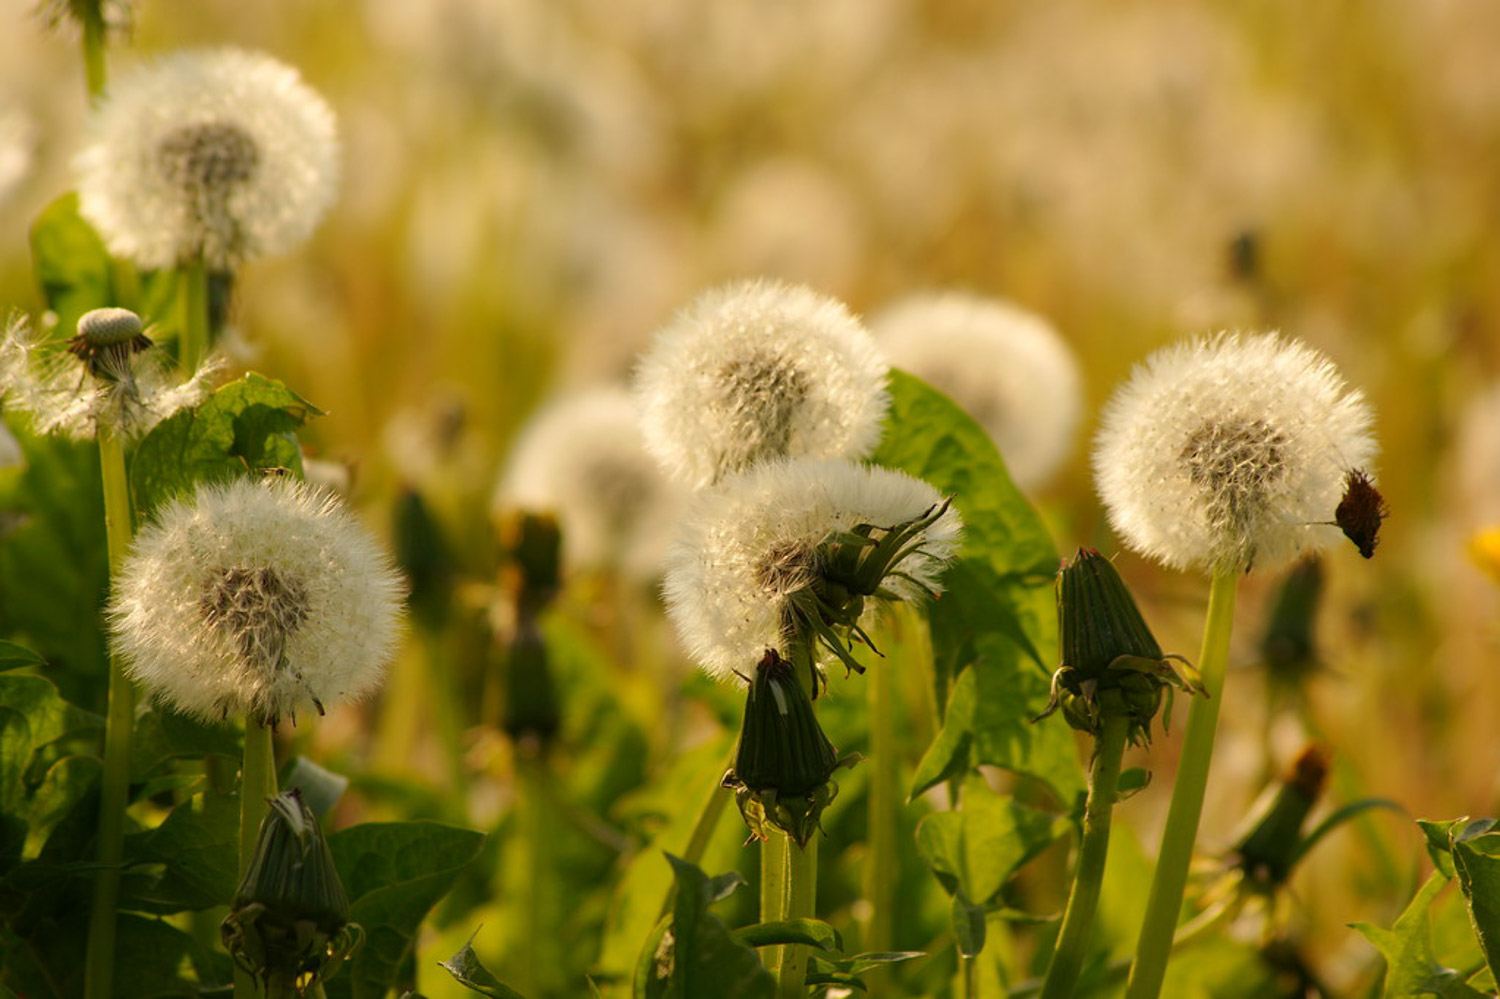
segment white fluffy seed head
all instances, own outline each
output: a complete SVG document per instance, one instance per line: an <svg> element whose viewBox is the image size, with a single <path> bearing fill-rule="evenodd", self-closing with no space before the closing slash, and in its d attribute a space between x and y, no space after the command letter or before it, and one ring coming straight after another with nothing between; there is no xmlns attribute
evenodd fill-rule
<svg viewBox="0 0 1500 999"><path fill-rule="evenodd" d="M787 597L812 579L819 569L813 552L830 533L868 524L886 528L915 520L944 502L938 491L926 483L896 471L839 460L795 459L758 464L698 493L686 509L668 557L664 589L668 613L684 646L706 672L722 680L747 670L770 647L786 653L782 628ZM962 522L951 508L921 533L922 549L897 567L917 582L889 575L883 585L902 599L914 601L941 589L940 575L958 549Z"/></svg>
<svg viewBox="0 0 1500 999"><path fill-rule="evenodd" d="M947 394L988 432L1002 454L1013 480L1024 489L1041 486L1068 454L1075 437L1081 409L1081 381L1075 356L1053 327L1041 317L1006 302L962 292L916 293L889 306L870 320L870 331L886 352L892 366L909 371Z"/></svg>
<svg viewBox="0 0 1500 999"><path fill-rule="evenodd" d="M561 528L565 563L576 568L614 568L635 579L651 579L658 574L683 499L681 487L665 477L642 443L633 399L624 388L599 388L558 400L537 413L518 438L491 505L497 515L518 509L554 513Z"/></svg>
<svg viewBox="0 0 1500 999"><path fill-rule="evenodd" d="M199 404L211 390L225 364L217 355L206 360L191 379L181 380L171 359L159 349L105 351L90 364L61 349L58 342L46 340L22 315L10 320L0 342L0 398L6 409L21 413L38 434L55 434L78 440L94 439L102 425L125 439L138 438L179 410ZM123 319L117 329L129 326ZM94 310L113 313L126 310Z"/></svg>
<svg viewBox="0 0 1500 999"><path fill-rule="evenodd" d="M168 503L138 535L116 578L108 612L112 648L125 659L127 672L159 700L180 711L208 721L242 713L266 724L370 693L378 685L396 644L405 585L371 534L333 498L290 478L262 482L247 480L198 487L195 495Z"/></svg>
<svg viewBox="0 0 1500 999"><path fill-rule="evenodd" d="M306 239L331 204L339 181L334 115L324 100L302 82L297 71L267 56L233 49L183 51L113 80L108 97L90 112L87 144L76 158L81 213L99 232L112 252L147 268L165 268L192 261L227 270L249 258L281 252Z"/></svg>
<svg viewBox="0 0 1500 999"><path fill-rule="evenodd" d="M1275 567L1304 552L1339 539L1339 529L1330 525L1351 469L1368 469L1378 450L1372 433L1373 413L1357 391L1350 391L1330 361L1304 344L1272 334L1220 335L1167 347L1148 357L1116 392L1105 409L1093 452L1097 486L1114 527L1131 547L1174 568L1228 570Z"/></svg>
<svg viewBox="0 0 1500 999"><path fill-rule="evenodd" d="M887 362L866 331L840 302L807 289L765 279L730 284L701 294L656 334L635 373L645 445L672 477L699 488L759 461L778 457L863 458L876 446L887 404Z"/></svg>

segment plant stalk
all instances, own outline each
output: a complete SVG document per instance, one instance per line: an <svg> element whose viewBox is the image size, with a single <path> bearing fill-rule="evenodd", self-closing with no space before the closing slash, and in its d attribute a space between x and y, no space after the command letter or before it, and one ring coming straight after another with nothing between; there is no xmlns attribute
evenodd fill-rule
<svg viewBox="0 0 1500 999"><path fill-rule="evenodd" d="M1105 872L1113 805L1118 800L1117 786L1130 720L1124 710L1109 710L1104 714L1090 770L1089 785L1074 883L1067 904L1058 938L1040 994L1043 999L1066 999L1072 995L1088 952L1088 944Z"/></svg>
<svg viewBox="0 0 1500 999"><path fill-rule="evenodd" d="M868 807L868 855L865 872L864 895L871 908L863 945L865 951L886 952L892 950L893 918L899 866L897 851L899 808L896 789L898 773L894 664L888 660L873 664L867 674L870 717L870 745Z"/></svg>
<svg viewBox="0 0 1500 999"><path fill-rule="evenodd" d="M106 89L106 69L105 52L106 30L101 11L97 8L86 9L82 19L81 44L84 63L86 86L91 103L97 103L103 96ZM79 5L74 5L74 9L79 9Z"/></svg>
<svg viewBox="0 0 1500 999"><path fill-rule="evenodd" d="M196 372L210 345L208 278L205 265L199 261L184 263L179 267L179 295L181 303L181 337L179 345L179 366L189 378Z"/></svg>
<svg viewBox="0 0 1500 999"><path fill-rule="evenodd" d="M109 656L108 706L100 791L97 858L100 866L94 885L85 963L85 996L89 999L108 999L113 985L116 928L126 808L129 802L129 770L136 699L136 692L118 655ZM111 427L100 424L96 433L100 452L109 568L112 579L128 549L133 530L123 442Z"/></svg>
<svg viewBox="0 0 1500 999"><path fill-rule="evenodd" d="M791 836L783 836L785 860L785 904L782 918L787 920L810 919L815 916L816 902L816 876L818 839L815 831L804 847L799 846ZM807 945L790 944L783 947L777 975L778 986L777 999L805 999L807 992L805 982L810 949Z"/></svg>
<svg viewBox="0 0 1500 999"><path fill-rule="evenodd" d="M765 922L785 920L786 874L786 844L781 837L772 836L760 842L760 921ZM783 949L780 945L764 949L764 959L768 969L775 973L780 970Z"/></svg>
<svg viewBox="0 0 1500 999"><path fill-rule="evenodd" d="M1199 667L1204 695L1192 698L1173 794L1146 911L1125 995L1126 999L1155 999L1159 995L1171 950L1202 809L1224 685L1238 578L1237 569L1216 570L1212 580Z"/></svg>
<svg viewBox="0 0 1500 999"><path fill-rule="evenodd" d="M277 784L274 766L274 747L271 727L247 716L245 720L243 761L241 772L240 803L239 875L242 880L254 855L260 825L269 808L268 800L276 794ZM234 973L234 999L257 999L262 993L251 974L236 966Z"/></svg>

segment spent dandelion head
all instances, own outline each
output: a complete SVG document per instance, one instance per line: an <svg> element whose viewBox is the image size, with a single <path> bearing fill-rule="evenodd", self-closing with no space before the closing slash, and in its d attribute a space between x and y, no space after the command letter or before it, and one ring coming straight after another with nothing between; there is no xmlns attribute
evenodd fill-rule
<svg viewBox="0 0 1500 999"><path fill-rule="evenodd" d="M672 477L700 488L755 462L779 457L862 458L876 445L887 404L885 359L866 331L841 303L803 287L763 279L730 284L701 294L656 334L635 373L645 445Z"/></svg>
<svg viewBox="0 0 1500 999"><path fill-rule="evenodd" d="M185 713L209 720L244 713L262 725L369 693L378 683L395 647L404 585L388 559L367 530L333 499L294 479L277 478L200 486L193 497L172 501L139 534L117 577L109 606L112 646L126 660L128 672L160 700Z"/></svg>
<svg viewBox="0 0 1500 999"><path fill-rule="evenodd" d="M607 386L562 398L539 411L521 432L495 492L491 508L500 517L519 509L554 513L562 531L564 560L572 568L614 568L638 580L656 576L683 498L681 487L666 478L644 448L631 395L624 389Z"/></svg>
<svg viewBox="0 0 1500 999"><path fill-rule="evenodd" d="M1275 334L1214 336L1168 347L1150 356L1115 393L1105 409L1093 452L1097 484L1113 525L1131 547L1172 567L1223 571L1276 566L1339 537L1333 521L1351 470L1368 467L1378 448L1371 432L1372 412L1358 391L1350 391L1330 361L1304 344Z"/></svg>
<svg viewBox="0 0 1500 999"><path fill-rule="evenodd" d="M199 262L219 271L231 269L246 259L284 251L307 238L331 203L337 186L337 144L333 113L321 97L304 84L296 70L265 55L231 49L183 51L114 81L107 98L90 112L87 144L76 158L81 213L100 232L111 252L151 269Z"/></svg>
<svg viewBox="0 0 1500 999"><path fill-rule="evenodd" d="M1081 409L1081 381L1075 356L1053 327L1039 316L1008 303L963 292L916 293L889 306L870 320L871 332L887 353L892 366L909 371L946 393L986 430L1001 451L1012 478L1025 489L1041 485L1066 457L1075 437Z"/></svg>
<svg viewBox="0 0 1500 999"><path fill-rule="evenodd" d="M706 672L724 680L771 649L796 662L800 649L820 651L858 669L848 652L849 640L867 641L859 621L871 599L916 601L940 591L942 570L957 551L961 526L959 516L932 486L899 472L840 460L793 459L757 465L697 494L685 512L668 558L664 588L668 612L683 643Z"/></svg>
<svg viewBox="0 0 1500 999"><path fill-rule="evenodd" d="M21 413L39 434L56 434L75 439L93 439L102 427L126 439L140 436L174 413L197 404L205 397L223 367L217 358L204 363L190 379L182 380L170 358L154 346L139 317L125 309L109 308L90 311L79 319L77 334L64 343L43 337L24 316L12 317L0 341L0 395L6 408Z"/></svg>

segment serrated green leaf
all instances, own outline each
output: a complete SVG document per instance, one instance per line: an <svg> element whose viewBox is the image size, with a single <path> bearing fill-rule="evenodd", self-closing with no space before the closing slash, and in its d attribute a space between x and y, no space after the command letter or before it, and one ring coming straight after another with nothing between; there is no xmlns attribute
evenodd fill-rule
<svg viewBox="0 0 1500 999"><path fill-rule="evenodd" d="M776 991L775 980L761 963L754 949L736 940L716 915L709 911L711 900L711 880L698 867L676 857L665 855L678 884L672 915L672 926L674 953L668 994L684 999L712 995L726 999L769 999Z"/></svg>
<svg viewBox="0 0 1500 999"><path fill-rule="evenodd" d="M326 838L351 904L351 921L362 925L366 943L340 973L324 985L329 999L381 999L394 983L401 964L411 950L413 939L426 915L478 853L485 837L480 833L431 822L367 823L331 834Z"/></svg>
<svg viewBox="0 0 1500 999"><path fill-rule="evenodd" d="M1387 929L1366 923L1352 923L1380 952L1388 963L1382 999L1420 999L1424 997L1440 997L1444 999L1480 999L1481 994L1466 984L1463 975L1440 964L1433 950L1428 910L1449 880L1440 872L1433 872L1391 929Z"/></svg>
<svg viewBox="0 0 1500 999"><path fill-rule="evenodd" d="M77 731L98 726L100 720L63 700L54 684L46 678L30 675L8 674L0 676L0 815L17 815L26 813L32 790L27 779L35 755L41 748ZM40 773L31 780L40 780Z"/></svg>
<svg viewBox="0 0 1500 999"><path fill-rule="evenodd" d="M1500 832L1492 831L1495 821L1488 819L1472 823L1457 831L1452 840L1452 860L1475 933L1482 947L1491 973L1500 978L1500 913Z"/></svg>
<svg viewBox="0 0 1500 999"><path fill-rule="evenodd" d="M1455 874L1451 853L1451 844L1454 829L1461 827L1470 820L1466 817L1449 821L1415 820L1423 833L1426 849L1435 866L1446 878L1453 878Z"/></svg>
<svg viewBox="0 0 1500 999"><path fill-rule="evenodd" d="M158 827L125 837L125 865L134 872L124 880L124 903L133 909L163 914L227 905L232 899L238 879L239 800L224 794L206 794L177 806Z"/></svg>
<svg viewBox="0 0 1500 999"><path fill-rule="evenodd" d="M733 931L732 935L737 941L756 948L767 946L790 944L800 944L812 946L824 951L838 953L842 951L842 941L836 930L824 921L812 919L795 919L791 920L759 922Z"/></svg>
<svg viewBox="0 0 1500 999"><path fill-rule="evenodd" d="M457 982L470 990L495 999L526 999L520 993L500 982L480 961L473 951L470 945L466 944L457 954L440 964Z"/></svg>
<svg viewBox="0 0 1500 999"><path fill-rule="evenodd" d="M11 642L0 641L0 671L6 671L26 667L45 666L45 660L36 653L25 647Z"/></svg>
<svg viewBox="0 0 1500 999"><path fill-rule="evenodd" d="M101 238L79 214L77 194L71 192L56 199L44 209L33 224L30 236L34 272L48 308L58 316L57 335L64 338L72 336L83 312L120 303L114 284L111 260Z"/></svg>
<svg viewBox="0 0 1500 999"><path fill-rule="evenodd" d="M320 411L279 382L251 373L218 389L196 409L180 411L154 428L138 445L129 475L139 516L202 482L222 482L268 469L285 468L301 474L301 456L294 432Z"/></svg>
<svg viewBox="0 0 1500 999"><path fill-rule="evenodd" d="M130 771L133 784L151 780L173 761L184 759L200 759L211 754L237 760L242 754L240 735L236 727L228 723L205 723L169 709L157 708L145 712L138 716L132 738Z"/></svg>
<svg viewBox="0 0 1500 999"><path fill-rule="evenodd" d="M923 819L917 830L918 850L949 895L959 896L980 906L994 896L1017 869L1069 830L1068 819L1037 810L991 791L983 780L975 776L964 784L961 810L934 813Z"/></svg>
<svg viewBox="0 0 1500 999"><path fill-rule="evenodd" d="M58 760L48 770L42 781L31 796L28 812L28 831L23 855L29 859L39 855L54 828L68 817L74 809L83 806L96 814L98 805L90 800L96 788L103 767L98 757L73 755Z"/></svg>

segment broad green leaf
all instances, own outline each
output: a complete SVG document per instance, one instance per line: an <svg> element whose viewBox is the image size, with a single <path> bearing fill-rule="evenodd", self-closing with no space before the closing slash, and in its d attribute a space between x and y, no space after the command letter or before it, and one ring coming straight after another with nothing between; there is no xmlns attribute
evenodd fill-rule
<svg viewBox="0 0 1500 999"><path fill-rule="evenodd" d="M974 643L978 655L973 665L960 673L950 695L942 729L918 765L911 792L914 797L940 781L978 764L990 764L1037 778L1051 787L1065 810L1071 809L1086 788L1071 730L1058 718L1035 723L1031 721L1045 706L1049 693L1048 679L1029 665L1024 653L998 633L979 634Z"/></svg>
<svg viewBox="0 0 1500 999"><path fill-rule="evenodd" d="M17 815L28 811L27 800L32 794L31 782L42 780L43 774L30 775L34 757L41 748L72 733L99 725L99 719L64 701L50 680L39 676L8 674L0 676L0 817Z"/></svg>
<svg viewBox="0 0 1500 999"><path fill-rule="evenodd" d="M394 983L398 969L411 950L413 939L426 915L478 853L485 837L481 833L431 822L366 823L328 835L328 845L351 902L351 921L359 923L365 932L365 944L341 973L326 983L328 999L380 999Z"/></svg>
<svg viewBox="0 0 1500 999"><path fill-rule="evenodd" d="M4 671L31 666L45 666L45 659L29 649L11 642L0 641L0 671Z"/></svg>
<svg viewBox="0 0 1500 999"><path fill-rule="evenodd" d="M1028 807L1012 799L993 793L981 778L972 777L964 784L961 810L935 813L925 817L918 828L917 841L920 852L949 895L960 895L970 903L983 904L995 895L1014 871L1070 830L1068 819Z"/></svg>
<svg viewBox="0 0 1500 999"><path fill-rule="evenodd" d="M28 859L38 857L53 829L81 805L87 807L90 814L97 814L98 805L91 800L103 766L97 756L70 755L60 759L49 768L30 799L27 836L23 855Z"/></svg>
<svg viewBox="0 0 1500 999"><path fill-rule="evenodd" d="M125 879L125 902L130 908L165 914L188 909L205 909L230 903L238 880L238 799L224 794L206 794L177 806L157 828L126 836L125 860L133 875Z"/></svg>
<svg viewBox="0 0 1500 999"><path fill-rule="evenodd" d="M1456 874L1452 854L1452 849L1454 838L1472 824L1476 826L1475 834L1488 831L1493 827L1495 820L1490 819L1474 820L1464 817L1448 821L1416 820L1423 834L1427 851L1434 864L1446 877L1451 878Z"/></svg>
<svg viewBox="0 0 1500 999"><path fill-rule="evenodd" d="M440 964L457 982L470 990L495 999L525 999L521 994L499 981L479 960L467 943L457 954Z"/></svg>
<svg viewBox="0 0 1500 999"><path fill-rule="evenodd" d="M709 911L713 882L698 867L671 855L665 855L678 883L672 915L673 954L671 975L664 994L683 999L711 995L725 999L768 999L777 992L774 979L761 963L754 949L736 940L718 917Z"/></svg>
<svg viewBox="0 0 1500 999"><path fill-rule="evenodd" d="M837 931L825 922L813 919L798 919L781 921L761 922L735 930L731 934L735 940L753 947L760 947L787 944L805 944L826 951L837 953L842 952L842 942Z"/></svg>
<svg viewBox="0 0 1500 999"><path fill-rule="evenodd" d="M104 712L107 668L102 629L90 624L97 621L108 579L98 447L53 437L35 437L17 431L26 455L26 466L0 490L0 520L8 523L4 541L0 546L0 633L16 638L48 661L48 674L66 698L87 709Z"/></svg>
<svg viewBox="0 0 1500 999"><path fill-rule="evenodd" d="M1481 994L1467 985L1462 974L1440 964L1433 950L1428 911L1448 880L1441 872L1433 872L1391 929L1364 923L1353 924L1381 953L1388 965L1382 999L1416 999L1435 996L1444 999L1479 999Z"/></svg>
<svg viewBox="0 0 1500 999"><path fill-rule="evenodd" d="M869 991L865 982L858 977L860 973L888 965L926 956L923 952L886 952L882 953L865 953L846 958L835 959L816 954L809 955L806 981L809 986L826 984L842 986L863 991Z"/></svg>
<svg viewBox="0 0 1500 999"><path fill-rule="evenodd" d="M960 955L971 958L981 953L984 949L987 938L986 914L984 906L972 903L960 894L955 894L952 900L951 914L954 936Z"/></svg>
<svg viewBox="0 0 1500 999"><path fill-rule="evenodd" d="M146 782L163 771L172 761L184 759L201 759L210 754L237 760L242 754L240 735L235 726L228 723L209 724L166 708L156 708L138 715L132 739L130 769L132 782Z"/></svg>
<svg viewBox="0 0 1500 999"><path fill-rule="evenodd" d="M1472 925L1482 947L1491 973L1500 978L1500 924L1500 831L1492 831L1493 819L1469 824L1452 839L1452 861L1466 902Z"/></svg>
<svg viewBox="0 0 1500 999"><path fill-rule="evenodd" d="M68 193L56 199L44 209L32 226L30 237L34 271L48 308L58 316L57 335L65 339L72 336L82 314L93 309L121 304L114 284L111 260L101 238L78 213L76 193Z"/></svg>
<svg viewBox="0 0 1500 999"><path fill-rule="evenodd" d="M218 389L196 409L180 411L154 428L139 444L131 464L131 482L138 514L144 514L180 493L190 491L198 482L220 482L270 469L283 468L301 473L301 456L294 432L320 411L279 382L251 373Z"/></svg>

